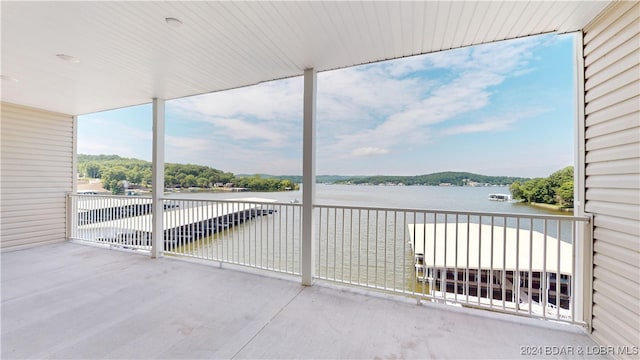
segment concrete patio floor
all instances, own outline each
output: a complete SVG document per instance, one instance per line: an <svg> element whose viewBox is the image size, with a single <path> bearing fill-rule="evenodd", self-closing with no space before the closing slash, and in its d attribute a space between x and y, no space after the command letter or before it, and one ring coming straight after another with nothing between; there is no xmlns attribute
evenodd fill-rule
<svg viewBox="0 0 640 360"><path fill-rule="evenodd" d="M171 258L151 259L147 256L71 243L62 243L2 254L1 359L26 358L239 358L303 358L380 359L415 358L531 358L531 352L548 349L571 350L576 358L597 345L578 327L470 309L463 309L428 303L417 305L415 300L320 283L310 287L301 286L297 278L240 270L226 265L219 267Z"/></svg>

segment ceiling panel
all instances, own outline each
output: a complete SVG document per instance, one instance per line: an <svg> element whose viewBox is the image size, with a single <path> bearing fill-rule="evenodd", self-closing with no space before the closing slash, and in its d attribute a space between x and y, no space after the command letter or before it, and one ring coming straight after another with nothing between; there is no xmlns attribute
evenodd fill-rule
<svg viewBox="0 0 640 360"><path fill-rule="evenodd" d="M305 68L313 67L321 71L453 48L554 31L567 32L579 30L608 5L610 1L526 2L493 1L437 2L383 1L289 2L2 2L2 100L9 102L75 115L151 102L152 97L170 99L250 85L265 81L301 75ZM168 16L180 19L182 26L173 28L164 21ZM56 54L67 54L78 58L77 63L60 60Z"/></svg>

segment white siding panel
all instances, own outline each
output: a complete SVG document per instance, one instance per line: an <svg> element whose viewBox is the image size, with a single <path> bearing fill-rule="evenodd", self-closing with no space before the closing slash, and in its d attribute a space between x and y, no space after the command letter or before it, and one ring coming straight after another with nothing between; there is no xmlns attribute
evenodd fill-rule
<svg viewBox="0 0 640 360"><path fill-rule="evenodd" d="M638 9L640 8L636 5L624 13L615 24L606 28L599 36L585 46L585 53L589 54L588 58L584 61L587 66L591 65L588 59L596 59L601 58L614 49L630 39L638 33L634 28L634 22L638 21L639 14Z"/></svg>
<svg viewBox="0 0 640 360"><path fill-rule="evenodd" d="M640 181L640 174L622 174L620 175L608 175L588 176L586 181L586 185L587 189L593 188L597 188L628 189L630 196L634 196L635 192L638 188L638 184Z"/></svg>
<svg viewBox="0 0 640 360"><path fill-rule="evenodd" d="M592 113L599 110L604 109L610 106L614 105L619 102L634 98L637 94L640 87L640 82L635 81L620 87L616 88L602 96L597 98L595 98L588 102L586 109L585 109L587 113ZM640 37L639 40L640 43Z"/></svg>
<svg viewBox="0 0 640 360"><path fill-rule="evenodd" d="M601 149L589 151L586 156L587 163L595 162L608 161L612 161L624 159L637 159L640 152L640 143L633 143L631 144L616 146L613 144L608 148ZM588 139L587 142L588 143L590 139Z"/></svg>
<svg viewBox="0 0 640 360"><path fill-rule="evenodd" d="M627 100L610 107L604 109L600 111L594 113L590 113L586 120L586 125L589 126L605 122L621 117L634 114L637 116L637 114L640 109L640 95L635 97Z"/></svg>
<svg viewBox="0 0 640 360"><path fill-rule="evenodd" d="M640 163L637 159L633 158L618 160L613 160L605 162L592 163L587 166L586 171L586 176L595 175L604 175L614 173L640 173Z"/></svg>
<svg viewBox="0 0 640 360"><path fill-rule="evenodd" d="M589 59L589 55L585 57L585 63L591 60L589 65L586 65L587 67L585 74L588 77L601 71L607 71L610 66L619 61L626 60L627 56L637 57L637 51L640 46L638 41L640 37L636 35L622 44L621 46L614 49L602 57L594 59Z"/></svg>
<svg viewBox="0 0 640 360"><path fill-rule="evenodd" d="M590 126L585 134L587 138L594 140L598 136L612 133L640 126L640 119L637 118L637 114L631 113L621 117L608 121L602 123L596 124ZM638 71L640 72L640 67L637 67Z"/></svg>
<svg viewBox="0 0 640 360"><path fill-rule="evenodd" d="M616 132L617 133L604 134L600 136L590 138L587 142L586 146L586 150L588 151L610 147L613 145L638 144L638 134L640 134L640 123L638 127ZM640 145L638 145L639 150L640 149Z"/></svg>
<svg viewBox="0 0 640 360"><path fill-rule="evenodd" d="M623 277L630 281L639 282L638 274L629 273L625 270L628 268L622 264L614 257L610 257L602 254L598 252L594 258L594 263L598 264L598 266L601 266L610 270L618 276Z"/></svg>
<svg viewBox="0 0 640 360"><path fill-rule="evenodd" d="M1 229L0 246L3 251L17 249L48 243L65 241L66 235L66 193L73 190L73 131L74 122L72 116L43 111L2 102L1 129L1 175L2 185L1 194L2 200L0 214L2 224Z"/></svg>
<svg viewBox="0 0 640 360"><path fill-rule="evenodd" d="M615 216L611 216L600 214L594 218L594 224L596 228L593 232L597 232L600 228L604 228L612 231L616 231L624 234L628 234L632 235L636 238L635 240L637 243L637 238L640 237L640 227L637 226L637 221L620 217ZM603 238L603 241L614 241L613 238Z"/></svg>
<svg viewBox="0 0 640 360"><path fill-rule="evenodd" d="M603 239L600 241L609 241L617 245L633 252L640 252L640 244L637 240L637 236L636 236L616 230L607 229L607 228L601 226L594 230L595 238Z"/></svg>
<svg viewBox="0 0 640 360"><path fill-rule="evenodd" d="M597 86L605 83L609 85L611 81L614 81L616 76L611 74L621 74L630 70L638 66L636 60L637 56L633 52L607 67L607 71L592 74L587 78L585 80L585 90L590 92ZM635 75L624 82L625 83L634 80ZM604 87L601 91L605 92L610 89L608 87Z"/></svg>
<svg viewBox="0 0 640 360"><path fill-rule="evenodd" d="M626 264L633 265L639 268L640 264L640 259L636 257L633 252L616 244L612 244L611 242L600 241L593 247L596 253L617 261L617 266L622 269L624 269ZM634 282L637 293L640 293L640 288L638 283L640 279L636 276L640 274L640 270L636 273L627 273L625 277L629 280ZM603 267L612 273L618 273L618 276L625 271L614 271L613 268ZM634 294L633 286L630 290L630 294ZM598 265L598 261L594 262Z"/></svg>
<svg viewBox="0 0 640 360"><path fill-rule="evenodd" d="M596 325L601 326L606 323L607 324L616 323L618 331L624 334L631 334L638 331L637 327L630 324L628 322L618 321L618 319L626 319L625 315L629 315L633 319L633 314L623 310L607 311L613 309L610 307L596 306L593 310L598 312L598 317L594 321ZM610 344L617 348L618 346L623 347L625 342L630 343L637 341L637 339L629 338L623 338L619 339L614 339L615 344ZM601 298L597 300L606 300Z"/></svg>
<svg viewBox="0 0 640 360"><path fill-rule="evenodd" d="M616 311L616 307L623 307L635 314L640 314L639 304L636 300L638 295L637 293L632 293L625 289L621 289L618 282L620 278L611 273L607 273L602 267L594 266L594 291L598 292L602 292L603 295L608 298L618 306L613 307L605 306L611 311Z"/></svg>
<svg viewBox="0 0 640 360"><path fill-rule="evenodd" d="M617 312L622 316L618 317L622 320L621 325L629 327L625 332L633 333L640 330L640 324L633 321L634 316L633 312L629 311L624 308L619 308L614 311L607 311L607 307L596 306L600 308L597 310L599 314L602 310L601 317L605 317L609 318L611 317L615 317L608 322L614 322L616 317L613 312ZM599 297L598 300L604 300Z"/></svg>
<svg viewBox="0 0 640 360"><path fill-rule="evenodd" d="M640 80L640 65L636 65L626 70L620 72L615 76L611 78L604 78L600 80L607 80L606 86L597 86L603 83L598 83L595 81L590 81L590 87L586 88L587 93L585 98L587 102L591 101L602 96L612 89L616 89L633 82Z"/></svg>
<svg viewBox="0 0 640 360"><path fill-rule="evenodd" d="M596 19L596 21L588 25L588 31L584 35L585 47L591 44L598 44L602 43L602 39L606 39L610 36L600 36L605 31L609 31L613 29L620 28L622 25L623 21L617 21L612 23L611 21L602 21L602 19ZM612 19L619 19L624 18L624 14L628 12L636 5L632 2L625 3L622 3L610 8L606 13L606 16Z"/></svg>
<svg viewBox="0 0 640 360"><path fill-rule="evenodd" d="M604 202L595 200L591 200L587 202L587 203L585 208L587 212L592 213L621 217L633 220L640 222L640 208L636 205L622 204L610 202Z"/></svg>
<svg viewBox="0 0 640 360"><path fill-rule="evenodd" d="M608 346L637 346L640 335L640 84L640 5L636 2L617 2L584 29L583 43L585 70L585 173L585 210L593 215L594 224L593 241L593 285L592 334L597 341Z"/></svg>
<svg viewBox="0 0 640 360"><path fill-rule="evenodd" d="M606 202L612 202L617 203L634 205L640 203L640 191L630 192L625 189L611 189L595 188L591 188L587 190L587 195L589 199Z"/></svg>

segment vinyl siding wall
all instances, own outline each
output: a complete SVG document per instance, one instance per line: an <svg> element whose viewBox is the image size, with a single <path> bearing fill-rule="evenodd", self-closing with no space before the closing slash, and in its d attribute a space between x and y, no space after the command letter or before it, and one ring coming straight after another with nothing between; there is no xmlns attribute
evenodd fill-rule
<svg viewBox="0 0 640 360"><path fill-rule="evenodd" d="M640 4L636 2L620 2L613 5L584 29L585 105L585 176L586 199L585 210L594 215L593 272L593 300L592 323L594 338L602 344L617 346L640 346L640 76Z"/></svg>
<svg viewBox="0 0 640 360"><path fill-rule="evenodd" d="M73 190L74 182L74 145L74 120L72 116L54 113L2 102L0 130L1 134L0 192L1 198L0 216L1 222L0 235L0 244L2 251L13 250L49 243L66 241L66 193Z"/></svg>

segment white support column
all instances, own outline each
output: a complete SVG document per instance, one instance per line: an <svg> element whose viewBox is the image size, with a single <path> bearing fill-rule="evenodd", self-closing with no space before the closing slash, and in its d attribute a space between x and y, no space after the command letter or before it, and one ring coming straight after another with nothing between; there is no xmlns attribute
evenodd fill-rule
<svg viewBox="0 0 640 360"><path fill-rule="evenodd" d="M152 205L153 209L152 224L152 246L151 257L156 258L161 257L163 253L164 243L164 229L163 220L164 208L162 198L164 191L164 155L165 121L165 101L162 99L153 98L153 144L152 167L152 184L153 188L152 195Z"/></svg>
<svg viewBox="0 0 640 360"><path fill-rule="evenodd" d="M76 194L77 190L78 166L77 163L77 153L78 131L78 120L77 116L73 116L72 119L73 134L72 136L73 140L72 145L72 187L71 192Z"/></svg>
<svg viewBox="0 0 640 360"><path fill-rule="evenodd" d="M77 184L78 172L77 159L78 125L78 120L77 116L72 116L72 147L71 151L72 165L72 169L71 174L72 184L70 193L73 194L77 193ZM67 195L66 202L66 236L65 240L69 241L71 236L72 231L74 222L73 220L75 212L72 205L74 202L68 193ZM77 215L75 218L77 219Z"/></svg>
<svg viewBox="0 0 640 360"><path fill-rule="evenodd" d="M302 227L301 250L301 268L302 284L306 286L311 286L313 281L314 262L313 251L315 231L314 220L315 191L316 175L316 127L315 123L316 111L316 88L317 74L315 69L306 69L304 72L304 94L303 119L304 123L303 130L303 186Z"/></svg>
<svg viewBox="0 0 640 360"><path fill-rule="evenodd" d="M574 163L574 216L585 216L586 194L585 184L586 180L586 146L585 133L586 129L585 114L585 80L584 47L583 32L576 32L574 55L575 61L576 105L575 132L574 140L576 149ZM590 332L591 326L592 288L592 237L589 229L592 224L579 224L575 228L575 234L576 243L573 248L575 260L574 265L573 282L574 286L572 295L575 306L575 321L585 321Z"/></svg>

